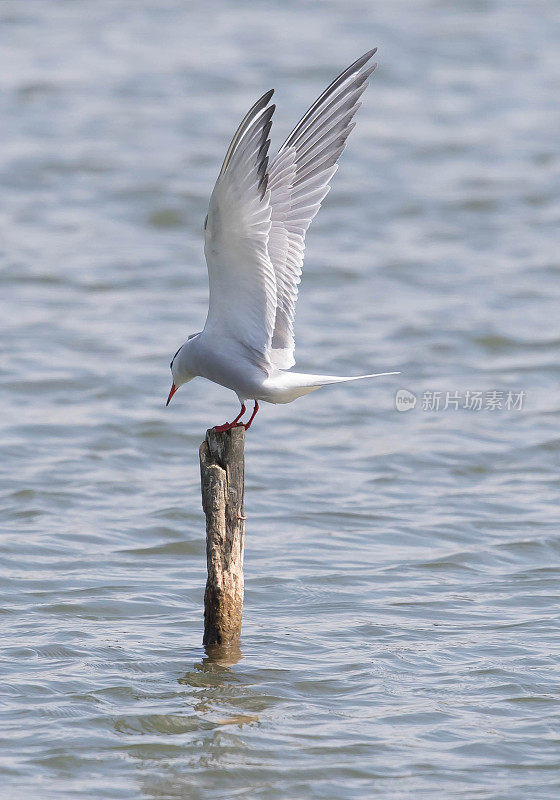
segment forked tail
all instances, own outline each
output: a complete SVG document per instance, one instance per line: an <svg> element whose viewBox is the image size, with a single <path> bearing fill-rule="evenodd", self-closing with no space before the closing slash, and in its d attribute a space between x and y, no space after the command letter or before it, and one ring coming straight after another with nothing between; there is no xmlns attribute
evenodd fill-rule
<svg viewBox="0 0 560 800"><path fill-rule="evenodd" d="M369 378L400 374L399 372L387 372L355 376L348 377L336 376L307 374L294 372L278 372L275 376L266 381L265 386L271 390L269 397L262 398L274 403L287 403L324 386L342 382L354 381Z"/></svg>
<svg viewBox="0 0 560 800"><path fill-rule="evenodd" d="M309 384L315 389L323 386L340 382L345 382L383 376L401 374L394 370L393 372L387 372L346 377L318 375L309 375L299 374L298 377L310 379L313 382Z"/></svg>

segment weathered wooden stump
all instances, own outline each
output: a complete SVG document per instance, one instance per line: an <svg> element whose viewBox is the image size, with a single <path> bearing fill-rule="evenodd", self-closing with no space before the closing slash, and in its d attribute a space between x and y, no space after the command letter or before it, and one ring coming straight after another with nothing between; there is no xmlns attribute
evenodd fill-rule
<svg viewBox="0 0 560 800"><path fill-rule="evenodd" d="M206 518L206 544L208 576L205 593L204 634L203 643L207 649L235 646L239 639L241 631L244 588L243 564L244 544L244 452L245 430L241 425L228 431L218 432L213 428L208 430L200 449L202 503Z"/></svg>

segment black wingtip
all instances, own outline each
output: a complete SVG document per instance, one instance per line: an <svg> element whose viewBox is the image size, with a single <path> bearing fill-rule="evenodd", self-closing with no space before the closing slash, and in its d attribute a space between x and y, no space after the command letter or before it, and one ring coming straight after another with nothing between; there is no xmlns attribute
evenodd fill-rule
<svg viewBox="0 0 560 800"><path fill-rule="evenodd" d="M348 71L352 69L362 69L367 63L376 53L379 48L375 47L364 54L354 62L354 64L350 67Z"/></svg>

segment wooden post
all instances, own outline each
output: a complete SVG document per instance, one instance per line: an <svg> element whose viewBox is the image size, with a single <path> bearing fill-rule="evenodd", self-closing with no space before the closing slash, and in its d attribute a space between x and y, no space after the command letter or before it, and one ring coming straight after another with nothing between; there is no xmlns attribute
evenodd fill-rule
<svg viewBox="0 0 560 800"><path fill-rule="evenodd" d="M200 449L202 503L206 518L206 543L208 576L205 593L204 633L203 644L208 648L235 646L239 639L241 630L244 589L243 563L244 543L244 453L245 429L240 425L228 431L218 433L214 428L208 430Z"/></svg>

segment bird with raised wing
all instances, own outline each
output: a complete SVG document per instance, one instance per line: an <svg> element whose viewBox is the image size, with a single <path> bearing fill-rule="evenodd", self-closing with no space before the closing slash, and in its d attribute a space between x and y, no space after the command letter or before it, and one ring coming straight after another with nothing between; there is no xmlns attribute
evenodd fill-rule
<svg viewBox="0 0 560 800"><path fill-rule="evenodd" d="M348 136L354 125L353 120L369 77L377 65L370 61L377 49L365 53L334 80L303 116L273 159L268 160L269 138L275 106L270 104L273 89L264 94L248 112L233 137L214 188L205 223L205 253L209 278L209 308L203 331L190 336L171 360L172 384L167 405L179 387L199 375L236 392L242 409L233 422L215 427L220 432L241 424L248 430L258 410L258 402L287 403L326 385L399 373L387 372L349 377L307 374L288 371L295 364L294 317L303 263L306 231L324 201ZM241 423L247 400L255 401L247 423Z"/></svg>

